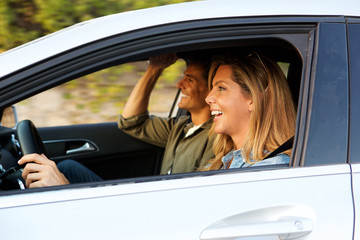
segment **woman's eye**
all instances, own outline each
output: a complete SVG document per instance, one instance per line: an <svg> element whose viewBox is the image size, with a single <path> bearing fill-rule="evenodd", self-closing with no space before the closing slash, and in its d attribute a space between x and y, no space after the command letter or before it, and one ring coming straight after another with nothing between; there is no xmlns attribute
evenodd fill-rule
<svg viewBox="0 0 360 240"><path fill-rule="evenodd" d="M218 89L220 91L222 91L227 90L223 87L219 86Z"/></svg>

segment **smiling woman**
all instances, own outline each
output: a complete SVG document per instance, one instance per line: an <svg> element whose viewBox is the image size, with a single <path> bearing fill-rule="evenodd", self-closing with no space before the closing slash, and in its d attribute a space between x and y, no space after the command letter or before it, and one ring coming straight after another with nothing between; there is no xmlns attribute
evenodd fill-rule
<svg viewBox="0 0 360 240"><path fill-rule="evenodd" d="M210 72L210 78L212 89L206 100L215 116L213 131L218 135L214 144L214 148L216 156L209 169L215 170L221 168L236 168L257 165L288 164L291 153L289 149L286 154L281 153L270 159L262 161L268 154L276 149L295 134L295 124L296 116L295 107L293 103L291 93L284 74L280 68L275 62L264 56L260 56L256 53L240 58L227 56L214 60Z"/></svg>

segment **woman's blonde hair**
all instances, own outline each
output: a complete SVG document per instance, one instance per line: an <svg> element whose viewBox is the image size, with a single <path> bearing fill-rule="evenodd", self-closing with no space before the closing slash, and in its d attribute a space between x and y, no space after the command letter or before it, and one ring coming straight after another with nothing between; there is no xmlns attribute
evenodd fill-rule
<svg viewBox="0 0 360 240"><path fill-rule="evenodd" d="M259 56L256 52L248 56L240 58L222 57L217 57L213 60L209 75L209 89L212 89L212 82L218 68L222 65L227 65L231 67L232 71L232 80L239 84L245 96L252 98L254 107L250 119L250 127L248 136L242 148L245 161L249 163L255 163L262 160L268 154L277 148L295 134L296 113L290 90L285 76L280 67L272 60L264 56ZM222 161L220 159L236 147L230 136L222 134L218 134L215 140L213 149L216 157L210 161L210 166L207 170L216 170L222 168ZM290 155L292 150L289 150L284 153ZM210 133L213 134L213 128Z"/></svg>

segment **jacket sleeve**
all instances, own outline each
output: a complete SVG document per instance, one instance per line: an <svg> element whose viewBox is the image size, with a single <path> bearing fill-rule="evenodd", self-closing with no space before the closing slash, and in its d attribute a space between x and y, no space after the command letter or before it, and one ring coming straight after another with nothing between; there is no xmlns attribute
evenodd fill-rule
<svg viewBox="0 0 360 240"><path fill-rule="evenodd" d="M198 168L197 167L196 171L201 171L209 167L209 160L213 159L215 156L213 150L213 144L215 139L215 135L211 135L213 136L209 136L205 147L204 150L203 154L200 160Z"/></svg>
<svg viewBox="0 0 360 240"><path fill-rule="evenodd" d="M120 116L118 122L118 126L120 130L131 136L151 144L161 147L165 147L170 133L171 129L175 123L175 118L163 118L155 116L150 116L148 112L145 113L127 118Z"/></svg>

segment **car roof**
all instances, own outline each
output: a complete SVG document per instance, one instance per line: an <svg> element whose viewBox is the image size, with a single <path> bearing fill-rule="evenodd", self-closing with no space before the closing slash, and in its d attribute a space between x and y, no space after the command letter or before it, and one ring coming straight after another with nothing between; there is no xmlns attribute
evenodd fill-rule
<svg viewBox="0 0 360 240"><path fill-rule="evenodd" d="M360 0L343 0L340 5L338 0L303 0L299 1L277 0L207 0L182 3L125 12L106 16L79 23L25 44L0 54L0 78L20 69L57 54L88 43L111 36L143 28L171 23L205 19L210 19L234 17L267 16L360 16Z"/></svg>

